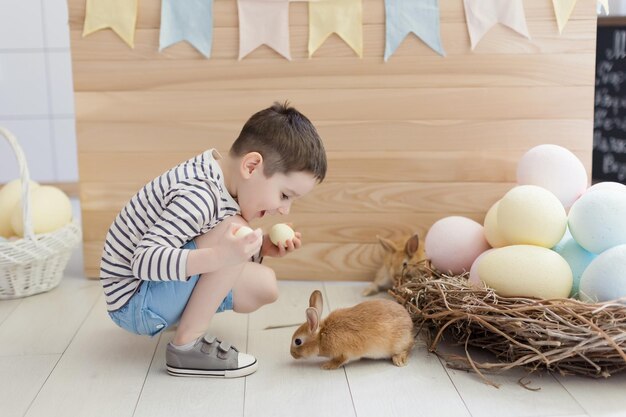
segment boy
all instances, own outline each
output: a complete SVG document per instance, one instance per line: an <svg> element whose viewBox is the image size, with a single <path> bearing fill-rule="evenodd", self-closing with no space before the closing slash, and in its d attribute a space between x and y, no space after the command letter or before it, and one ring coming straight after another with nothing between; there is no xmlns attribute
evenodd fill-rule
<svg viewBox="0 0 626 417"><path fill-rule="evenodd" d="M237 377L251 374L258 368L256 359L213 337L204 336L215 313L230 309L246 314L276 300L278 295L274 270L260 264L264 256L281 257L301 246L301 235L297 232L286 248L274 246L260 228L245 236L235 236L237 230L255 218L277 214L288 214L293 201L305 195L325 177L327 166L325 151L319 135L311 122L294 108L276 103L271 107L256 113L247 121L226 157L222 158L213 148L173 168L144 186L119 213L108 232L103 252L100 275L110 316L117 325L133 333L153 336L178 322L178 327L166 351L167 370L170 374L180 376Z"/></svg>

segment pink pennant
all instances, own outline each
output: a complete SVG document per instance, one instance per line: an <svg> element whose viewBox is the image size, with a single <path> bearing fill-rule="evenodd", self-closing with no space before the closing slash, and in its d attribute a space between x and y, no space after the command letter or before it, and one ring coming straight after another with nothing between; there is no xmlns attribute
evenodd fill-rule
<svg viewBox="0 0 626 417"><path fill-rule="evenodd" d="M482 38L495 24L500 23L514 30L524 36L530 39L525 17L522 0L464 0L466 19L471 42L471 49L474 49Z"/></svg>
<svg viewBox="0 0 626 417"><path fill-rule="evenodd" d="M240 60L258 47L264 44L272 48L285 58L291 61L289 38L289 0L238 0L239 25L240 39L239 58Z"/></svg>

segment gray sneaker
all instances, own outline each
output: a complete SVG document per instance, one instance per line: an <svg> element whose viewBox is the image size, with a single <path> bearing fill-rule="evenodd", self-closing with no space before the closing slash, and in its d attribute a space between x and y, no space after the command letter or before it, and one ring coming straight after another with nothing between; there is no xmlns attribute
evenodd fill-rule
<svg viewBox="0 0 626 417"><path fill-rule="evenodd" d="M214 377L229 378L246 376L255 372L258 366L256 358L246 353L241 353L235 348L213 337L205 336L199 339L190 350L181 350L174 348L169 342L166 352L166 362L168 374L176 376Z"/></svg>

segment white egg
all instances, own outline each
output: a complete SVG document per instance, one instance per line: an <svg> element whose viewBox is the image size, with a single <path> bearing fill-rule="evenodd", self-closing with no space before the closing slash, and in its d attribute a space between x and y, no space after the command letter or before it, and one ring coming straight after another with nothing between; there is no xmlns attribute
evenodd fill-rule
<svg viewBox="0 0 626 417"><path fill-rule="evenodd" d="M285 242L294 238L295 236L295 232L288 225L283 223L279 223L274 225L270 230L269 235L270 239L274 245L279 246L287 246Z"/></svg>
<svg viewBox="0 0 626 417"><path fill-rule="evenodd" d="M517 169L517 182L521 185L537 185L550 191L558 198L565 208L569 208L579 196L585 192L588 182L587 173L584 166L577 156L567 149L558 145L544 144L532 148L521 157Z"/></svg>
<svg viewBox="0 0 626 417"><path fill-rule="evenodd" d="M251 233L253 233L253 229L247 226L241 226L235 233L235 237L242 237L247 235Z"/></svg>

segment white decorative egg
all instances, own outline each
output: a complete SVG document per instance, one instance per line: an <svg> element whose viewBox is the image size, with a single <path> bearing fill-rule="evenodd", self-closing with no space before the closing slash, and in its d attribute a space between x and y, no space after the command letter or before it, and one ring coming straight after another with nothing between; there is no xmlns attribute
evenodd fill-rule
<svg viewBox="0 0 626 417"><path fill-rule="evenodd" d="M512 245L528 244L551 248L559 242L565 233L567 222L567 216L564 208L560 201L549 190L533 185L525 185L515 187L505 194L499 203L497 211L497 221L498 229L504 239Z"/></svg>
<svg viewBox="0 0 626 417"><path fill-rule="evenodd" d="M488 286L492 288L500 295L508 297L530 297L546 299L557 298L565 298L569 296L572 286L572 272L567 262L557 253L549 249L537 246L527 245L515 245L496 249L485 255L481 260L478 266L478 274L481 280Z"/></svg>
<svg viewBox="0 0 626 417"><path fill-rule="evenodd" d="M561 202L565 208L569 208L586 190L588 183L587 173L583 164L572 152L561 146L550 144L542 144L531 149L523 155L518 164L517 171L517 182L521 185L534 185L542 187L553 193Z"/></svg>

